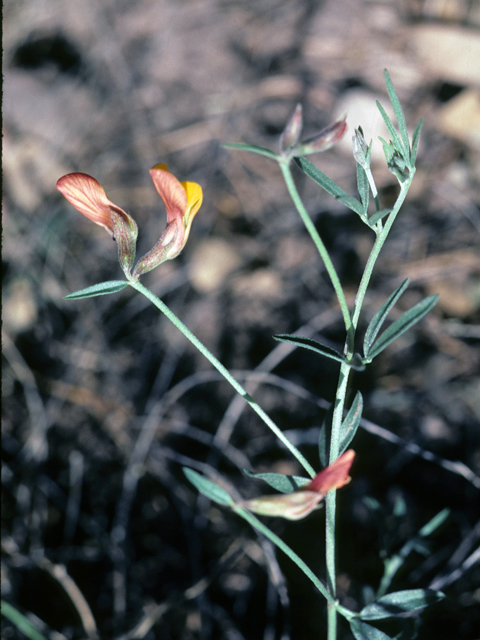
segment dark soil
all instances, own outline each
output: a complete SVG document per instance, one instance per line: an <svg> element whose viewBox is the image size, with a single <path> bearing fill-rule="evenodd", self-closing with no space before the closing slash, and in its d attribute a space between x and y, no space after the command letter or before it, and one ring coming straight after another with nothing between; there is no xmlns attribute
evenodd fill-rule
<svg viewBox="0 0 480 640"><path fill-rule="evenodd" d="M352 379L352 391L362 391L368 424L356 434L352 483L338 494L338 597L343 605L359 611L379 587L385 556L393 555L442 509L451 512L442 526L411 553L393 580L390 591L429 587L443 590L448 599L394 626L377 624L391 637L403 630L402 638L478 640L480 625L479 513L480 465L480 250L480 152L474 124L458 135L445 125L444 109L466 91L478 91L479 79L453 77L446 67L433 73L415 47L414 29L427 24L477 34L480 21L473 2L390 2L251 0L31 1L7 0L4 4L4 199L2 595L51 640L90 638L298 640L326 639L326 604L299 569L234 514L200 497L183 475L182 466L223 477L245 497L265 490L241 470L302 473L250 408L234 401L234 393L172 325L133 290L81 301L64 301L64 295L104 280L121 279L115 247L108 235L74 210L54 188L58 177L77 170L96 176L111 199L134 216L140 228L139 256L149 249L164 229L164 211L147 173L155 163L166 162L177 177L202 184L205 198L183 254L142 278L243 383L255 385L254 397L318 469L318 432L336 389L337 364L304 350L282 355L272 368L261 364L278 345L271 336L314 324L313 338L335 346L344 343L341 318L329 280L289 199L277 166L266 158L223 149L222 143L244 141L276 149L281 130L298 100L303 103L308 137L366 98L374 113L377 96L387 105L382 69L388 66L411 128L425 117L415 183L379 262L365 304L362 328L406 276L412 283L391 315L392 319L427 295L441 293L435 310ZM295 179L352 302L374 235L349 211L295 169ZM270 526L324 579L324 513L321 509L299 523L269 519ZM354 112L344 142L313 159L322 170L356 196L355 164L349 146L354 127L376 124L357 120ZM385 169L379 142L373 166L385 207L396 198L395 178ZM2 638L23 638L8 619L2 618ZM246 375L256 369L268 373L262 383ZM338 638L353 638L342 621ZM398 437L388 442L375 424Z"/></svg>

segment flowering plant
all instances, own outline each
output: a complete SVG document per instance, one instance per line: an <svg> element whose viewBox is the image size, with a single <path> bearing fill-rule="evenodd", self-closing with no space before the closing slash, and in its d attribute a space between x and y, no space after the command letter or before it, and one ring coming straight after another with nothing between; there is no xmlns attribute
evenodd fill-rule
<svg viewBox="0 0 480 640"><path fill-rule="evenodd" d="M391 136L390 142L382 141L388 167L399 183L399 196L392 207L382 208L370 166L371 144L366 142L361 128L356 129L353 138L353 150L357 171L358 197L351 196L307 159L305 155L327 150L346 133L346 117L341 118L312 138L300 142L303 121L302 108L297 106L281 135L279 155L262 147L245 144L231 144L226 147L258 154L275 161L279 166L292 201L315 245L323 262L336 295L344 323L345 343L341 352L308 337L284 334L275 335L275 339L335 361L340 368L333 408L320 433L319 454L322 471L317 472L298 449L236 379L165 304L139 282L140 276L179 255L188 239L194 217L202 204L202 188L194 182L179 182L164 164L155 165L150 172L155 187L166 207L167 227L153 248L140 259L133 268L138 227L132 217L109 200L100 184L94 178L82 173L72 173L60 178L56 186L75 208L95 223L103 227L117 240L119 260L127 280L103 282L65 297L75 299L114 293L128 286L143 294L164 313L245 400L303 468L304 476L290 476L278 473L248 474L255 479L266 482L279 493L248 499L233 497L216 474L215 481L189 468L184 469L186 476L200 492L216 503L232 509L292 559L327 602L328 640L336 640L338 613L346 619L356 640L388 640L389 636L369 622L414 612L445 597L441 592L430 589L415 589L387 593L396 569L385 573L375 599L356 612L339 604L336 591L336 490L347 484L355 453L350 447L361 421L363 402L361 393L357 392L348 408L347 393L352 370L363 370L397 338L425 316L436 304L438 296L429 296L403 313L385 330L381 331L389 313L408 286L408 280L404 281L379 308L366 329L362 352L356 350L360 314L376 261L405 199L415 174L416 156L421 126L419 122L410 141L404 115L389 75L385 72L386 84L398 125L398 131L381 105L379 109ZM373 246L351 309L330 255L298 192L291 170L292 161L314 182L356 214L374 236ZM311 570L298 554L253 514L297 520L311 514L325 498L326 584ZM441 513L427 525L430 535L445 518Z"/></svg>

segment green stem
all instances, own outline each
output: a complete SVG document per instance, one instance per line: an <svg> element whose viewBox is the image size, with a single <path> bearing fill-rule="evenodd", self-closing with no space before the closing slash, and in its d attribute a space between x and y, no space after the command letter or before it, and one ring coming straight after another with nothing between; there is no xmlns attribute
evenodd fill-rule
<svg viewBox="0 0 480 640"><path fill-rule="evenodd" d="M384 228L380 224L377 229L377 236L365 268L356 297L352 319L352 338L347 337L345 348L347 355L351 355L350 350L353 344L364 299L373 271L378 256L386 240L395 219L404 201L414 175L413 170L407 182L402 185L401 190L394 207L387 220ZM326 564L328 589L332 596L336 599L336 562L335 553L336 531L336 491L332 490L326 497ZM350 366L342 364L336 393L334 411L332 421L332 426L329 463L332 464L338 457L340 444L341 428L350 371ZM337 608L328 605L328 640L336 640L337 634ZM376 207L380 205L376 202Z"/></svg>
<svg viewBox="0 0 480 640"><path fill-rule="evenodd" d="M357 293L354 306L354 310L352 318L353 333L355 333L364 299L372 274L378 256L386 240L397 215L406 197L415 173L413 168L407 181L402 184L401 189L394 206L388 217L384 227L378 230L376 239L367 262Z"/></svg>
<svg viewBox="0 0 480 640"><path fill-rule="evenodd" d="M280 429L220 362L181 321L163 302L148 289L138 281L129 281L130 286L143 295L163 313L219 372L225 379L247 402L257 414L299 462L312 479L316 475L313 468L304 457L282 432Z"/></svg>
<svg viewBox="0 0 480 640"><path fill-rule="evenodd" d="M280 157L278 160L287 188L297 210L319 253L322 259L335 291L341 310L344 320L347 336L348 349L353 352L353 341L354 335L351 318L344 292L337 273L326 248L300 197L291 173L289 164L290 158L284 158Z"/></svg>
<svg viewBox="0 0 480 640"><path fill-rule="evenodd" d="M332 490L327 494L326 501L326 561L327 583L329 591L335 600L336 598L336 506L336 490ZM331 465L338 458L339 454L342 423L349 377L351 369L348 364L342 363L339 376L339 380L336 393L332 424L329 461ZM337 632L337 609L328 606L328 640L335 640Z"/></svg>

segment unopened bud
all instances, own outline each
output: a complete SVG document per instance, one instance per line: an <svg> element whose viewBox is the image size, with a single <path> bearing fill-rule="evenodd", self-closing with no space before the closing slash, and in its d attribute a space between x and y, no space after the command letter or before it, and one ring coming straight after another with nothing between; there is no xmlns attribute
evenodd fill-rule
<svg viewBox="0 0 480 640"><path fill-rule="evenodd" d="M316 135L300 143L297 147L295 155L307 155L327 150L341 139L347 129L346 114Z"/></svg>
<svg viewBox="0 0 480 640"><path fill-rule="evenodd" d="M350 481L349 472L356 453L352 450L348 450L330 465L321 471L303 488L286 494L261 496L250 500L244 500L240 504L252 512L262 515L282 517L291 520L297 520L305 517L315 510L329 491L340 488Z"/></svg>
<svg viewBox="0 0 480 640"><path fill-rule="evenodd" d="M355 129L355 133L352 139L353 141L353 155L355 160L362 168L366 170L370 166L371 146L367 145L362 128L358 126L358 129Z"/></svg>
<svg viewBox="0 0 480 640"><path fill-rule="evenodd" d="M303 126L303 112L302 105L298 102L293 113L290 117L280 137L280 148L282 153L286 152L294 147L298 143Z"/></svg>

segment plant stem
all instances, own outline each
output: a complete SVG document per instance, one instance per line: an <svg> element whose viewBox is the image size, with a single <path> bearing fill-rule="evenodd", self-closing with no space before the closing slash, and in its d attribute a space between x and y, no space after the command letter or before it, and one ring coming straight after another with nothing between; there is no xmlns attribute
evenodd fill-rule
<svg viewBox="0 0 480 640"><path fill-rule="evenodd" d="M360 314L364 299L371 277L378 256L387 238L391 228L408 192L415 173L415 169L413 169L410 174L409 178L402 184L401 189L394 206L387 218L384 228L379 231L376 239L368 259L357 293L354 306L354 310L352 318L353 331L354 335L357 327Z"/></svg>
<svg viewBox="0 0 480 640"><path fill-rule="evenodd" d="M335 291L341 310L344 320L347 336L348 350L353 352L353 341L354 335L351 318L344 292L337 273L325 246L301 199L292 176L289 164L290 158L285 158L279 157L278 161L289 193L302 220L314 243L322 259Z"/></svg>
<svg viewBox="0 0 480 640"><path fill-rule="evenodd" d="M329 591L335 600L336 597L336 560L335 556L336 540L336 490L331 490L326 497L326 561L327 583ZM339 380L336 393L332 424L329 461L331 465L338 458L339 454L341 431L348 381L351 368L348 364L342 363L340 369ZM329 605L328 610L328 640L336 640L337 618L337 610Z"/></svg>
<svg viewBox="0 0 480 640"><path fill-rule="evenodd" d="M367 262L356 296L351 328L351 336L347 335L345 349L347 357L352 355L352 348L360 314L366 293L376 261L396 217L404 201L414 175L414 169L406 182L402 184L399 196L388 218L384 228L379 225L376 239ZM330 594L336 599L336 562L335 553L336 531L336 490L331 490L326 497L326 561L327 583ZM339 456L341 429L349 376L351 369L347 364L341 364L339 379L336 392L331 435L329 464L332 464ZM337 609L329 605L327 614L328 626L328 640L337 640Z"/></svg>
<svg viewBox="0 0 480 640"><path fill-rule="evenodd" d="M159 309L207 359L219 372L234 389L238 393L242 396L257 414L299 462L312 479L316 474L313 468L304 457L282 432L280 429L230 373L220 362L163 302L148 289L138 281L129 281L130 286L143 295Z"/></svg>
<svg viewBox="0 0 480 640"><path fill-rule="evenodd" d="M290 558L303 572L313 583L326 599L328 601L329 607L335 611L336 604L335 600L323 584L300 557L280 538L274 533L252 514L243 507L236 505L233 509L252 526L263 534Z"/></svg>

